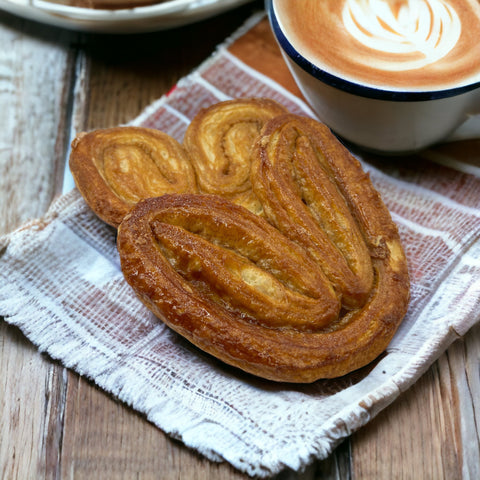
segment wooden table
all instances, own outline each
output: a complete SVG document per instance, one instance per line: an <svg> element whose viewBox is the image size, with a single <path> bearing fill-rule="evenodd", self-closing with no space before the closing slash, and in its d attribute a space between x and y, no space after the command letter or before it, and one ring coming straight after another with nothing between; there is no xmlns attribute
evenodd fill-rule
<svg viewBox="0 0 480 480"><path fill-rule="evenodd" d="M62 189L64 164L71 132L115 125L129 121L209 55L216 45L236 29L262 2L254 3L197 24L168 31L130 36L106 36L71 32L23 20L0 12L0 233L11 231L27 220L41 215ZM168 437L137 414L77 375L39 353L19 331L0 320L0 406L0 478L5 479L201 479L238 479L246 477L228 465L211 463ZM288 472L279 475L283 479L385 478L436 479L480 478L479 430L480 420L480 330L480 326L452 346L413 387L370 423L339 446L329 459L316 463L299 475Z"/></svg>

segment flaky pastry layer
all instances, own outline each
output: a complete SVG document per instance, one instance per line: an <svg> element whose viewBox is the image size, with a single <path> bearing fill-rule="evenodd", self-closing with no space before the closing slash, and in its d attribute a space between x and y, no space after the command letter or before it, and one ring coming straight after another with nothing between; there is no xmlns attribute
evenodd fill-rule
<svg viewBox="0 0 480 480"><path fill-rule="evenodd" d="M170 327L207 353L247 372L270 380L302 383L341 376L370 363L385 350L406 313L410 294L407 263L397 230L384 203L361 165L324 125L307 118L288 113L272 100L246 99L224 102L201 111L187 130L183 146L163 133L134 127L95 131L74 141L70 165L79 189L96 214L118 229L118 247L124 276L145 305Z"/></svg>
<svg viewBox="0 0 480 480"><path fill-rule="evenodd" d="M284 107L273 100L261 98L244 98L220 102L198 112L193 119L186 131L183 143L190 155L198 177L199 192L204 193L221 195L257 214L262 213L262 206L253 193L251 186L251 151L255 141L266 122L279 115L288 113Z"/></svg>
<svg viewBox="0 0 480 480"><path fill-rule="evenodd" d="M119 225L126 213L141 199L158 196L169 193L197 192L197 187L195 173L188 154L180 143L170 136L158 130L138 127L116 127L79 134L72 143L69 165L76 185L90 208L105 222L115 227Z"/></svg>
<svg viewBox="0 0 480 480"><path fill-rule="evenodd" d="M387 239L399 239L389 213L359 163L338 141L326 126L308 118L288 114L277 117L268 123L257 140L252 155L252 183L255 196L261 200L266 218L289 238L302 246L321 267L342 299L343 306L348 309L362 307L369 295L374 281L371 257L381 248L385 249ZM377 227L376 231L370 231L373 224Z"/></svg>
<svg viewBox="0 0 480 480"><path fill-rule="evenodd" d="M96 130L78 135L72 143L70 159L70 168L77 187L93 211L103 220L116 228L126 214L139 200L168 193L202 193L222 195L258 214L262 213L262 205L253 193L250 180L251 160L251 151L256 138L266 122L278 115L288 113L285 108L273 100L260 98L242 98L217 103L198 112L187 129L182 146L170 136L160 131L141 127L120 127Z"/></svg>
<svg viewBox="0 0 480 480"><path fill-rule="evenodd" d="M322 124L289 113L268 121L257 138L252 154L251 186L264 207L265 219L221 197L208 195L176 195L147 200L137 205L121 224L117 238L124 276L145 304L168 325L203 350L247 372L275 381L304 382L340 376L366 365L384 351L405 315L409 297L409 280L406 261L397 230L387 209L358 162Z"/></svg>
<svg viewBox="0 0 480 480"><path fill-rule="evenodd" d="M398 258L398 243L392 243L389 261L374 261L375 281L371 295L362 309L341 313L339 300L323 273L305 252L262 218L218 196L182 194L143 200L127 215L118 230L118 246L122 269L126 279L146 306L169 326L200 348L227 363L260 377L283 382L310 382L320 378L337 377L367 364L385 349L405 312L408 289L406 283L406 267Z"/></svg>

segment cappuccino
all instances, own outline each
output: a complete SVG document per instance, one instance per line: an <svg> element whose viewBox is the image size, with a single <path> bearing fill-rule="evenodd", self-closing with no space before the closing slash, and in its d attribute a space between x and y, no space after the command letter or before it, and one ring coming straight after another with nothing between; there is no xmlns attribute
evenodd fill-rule
<svg viewBox="0 0 480 480"><path fill-rule="evenodd" d="M480 3L476 0L273 0L276 17L285 35L294 48L313 64L329 73L355 83L359 83L376 88L405 91L431 91L459 87L480 81Z"/></svg>

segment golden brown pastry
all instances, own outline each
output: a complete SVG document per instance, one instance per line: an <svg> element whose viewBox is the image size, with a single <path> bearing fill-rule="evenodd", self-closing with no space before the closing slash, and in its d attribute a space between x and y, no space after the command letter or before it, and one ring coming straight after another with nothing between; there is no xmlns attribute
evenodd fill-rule
<svg viewBox="0 0 480 480"><path fill-rule="evenodd" d="M270 222L223 198L209 195L171 195L139 202L119 227L118 246L124 276L142 301L168 325L200 348L229 364L261 377L277 381L306 382L343 375L369 363L385 350L406 312L409 296L409 281L406 261L396 228L386 208L360 165L325 127L313 121L292 115L285 115L267 122L253 150L252 180L255 191L264 203L265 213ZM321 258L320 249L325 248L325 258Z"/></svg>
<svg viewBox="0 0 480 480"><path fill-rule="evenodd" d="M219 196L184 194L180 195L166 195L140 202L123 221L118 231L118 247L125 277L145 302L171 326L189 337L192 331L199 333L211 323L210 327L224 331L229 320L238 324L251 323L268 328L296 328L303 331L317 331L338 317L340 306L338 299L329 282L304 251L261 218ZM198 341L206 346L211 339L203 338ZM188 317L191 324L184 323Z"/></svg>
<svg viewBox="0 0 480 480"><path fill-rule="evenodd" d="M282 115L269 122L258 139L253 152L252 181L254 192L263 205L266 218L292 240L303 246L321 267L342 299L343 306L347 308L360 308L369 296L374 280L371 256L383 256L388 249L387 241L393 239L398 240L396 229L385 206L358 162L336 139L327 127L314 120L294 115Z"/></svg>
<svg viewBox="0 0 480 480"><path fill-rule="evenodd" d="M166 324L205 351L242 370L274 381L305 382L340 376L368 364L384 351L408 309L409 281L406 260L396 228L389 213L358 161L340 144L327 127L311 119L289 114L279 104L262 98L223 102L200 112L187 130L183 146L162 132L136 127L121 127L82 134L73 142L70 166L77 186L91 208L105 221L118 228L118 248L125 277L140 298Z"/></svg>
<svg viewBox="0 0 480 480"><path fill-rule="evenodd" d="M200 111L194 118L185 133L184 146L190 154L198 177L199 192L222 195L256 213L261 213L262 206L252 193L250 179L250 154L253 144L265 122L278 115L288 113L285 108L273 100L262 98L245 98L220 102Z"/></svg>
<svg viewBox="0 0 480 480"><path fill-rule="evenodd" d="M127 212L141 199L173 192L181 193L197 191L195 174L189 157L182 146L175 139L164 133L157 130L138 127L116 127L79 134L72 143L72 149L70 157L70 169L78 189L91 209L103 220L116 228Z"/></svg>

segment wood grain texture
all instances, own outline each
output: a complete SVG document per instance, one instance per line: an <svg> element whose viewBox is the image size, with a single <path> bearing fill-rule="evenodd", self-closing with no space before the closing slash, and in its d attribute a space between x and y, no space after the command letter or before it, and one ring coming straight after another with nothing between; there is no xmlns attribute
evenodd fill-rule
<svg viewBox="0 0 480 480"><path fill-rule="evenodd" d="M200 480L229 478L238 479L245 477L228 466L210 462L168 437L138 414L112 399L81 378L72 375L69 380L66 404L64 431L69 440L63 443L61 471L61 478L87 479L96 478L113 479L157 479L196 478Z"/></svg>
<svg viewBox="0 0 480 480"><path fill-rule="evenodd" d="M0 233L10 231L29 219L40 216L46 210L59 186L58 174L63 170L64 154L64 135L68 114L63 107L69 94L73 55L71 49L62 44L63 32L31 24L5 14L0 14L0 76ZM0 373L2 380L0 391L1 418L0 427L0 478L8 479L54 478L59 456L58 449L61 435L56 418L62 415L63 368L41 355L35 347L28 342L18 329L9 326L2 321L0 325Z"/></svg>
<svg viewBox="0 0 480 480"><path fill-rule="evenodd" d="M1 160L0 167L0 187L2 198L0 205L0 231L8 231L18 226L26 220L40 215L48 208L55 190L56 170L63 169L64 153L63 140L68 114L64 107L68 100L73 54L72 48L61 44L62 32L52 31L44 27L38 27L5 15L0 32L0 45L2 45L2 54L0 58L1 77L0 88L0 102L2 125L0 129Z"/></svg>
<svg viewBox="0 0 480 480"><path fill-rule="evenodd" d="M0 478L11 479L34 478L40 470L44 445L44 412L48 395L48 386L45 381L48 377L52 367L24 337L19 331L1 322L0 327L0 368L2 375L2 379L0 391L0 400L2 420L0 424Z"/></svg>
<svg viewBox="0 0 480 480"><path fill-rule="evenodd" d="M63 166L72 132L116 125L130 120L209 55L217 44L234 31L260 2L250 5L199 24L166 32L121 37L79 34L46 27L0 13L0 125L0 232L10 231L28 219L42 214L59 191ZM226 464L212 463L164 434L140 416L78 375L65 369L37 351L17 329L0 321L0 478L5 479L209 479L235 480L248 478ZM415 385L365 427L344 441L327 460L315 463L299 475L286 471L277 476L277 480L396 478L415 479L419 478L434 479L480 478L479 437L480 415L480 327L475 327L465 338L456 342Z"/></svg>
<svg viewBox="0 0 480 480"><path fill-rule="evenodd" d="M393 404L382 412L370 423L352 437L352 451L354 472L354 478L426 478L437 479L478 478L480 474L478 431L478 413L480 406L478 391L478 378L480 330L477 326L465 338L454 343L416 384L407 391ZM477 373L468 378L473 366Z"/></svg>

